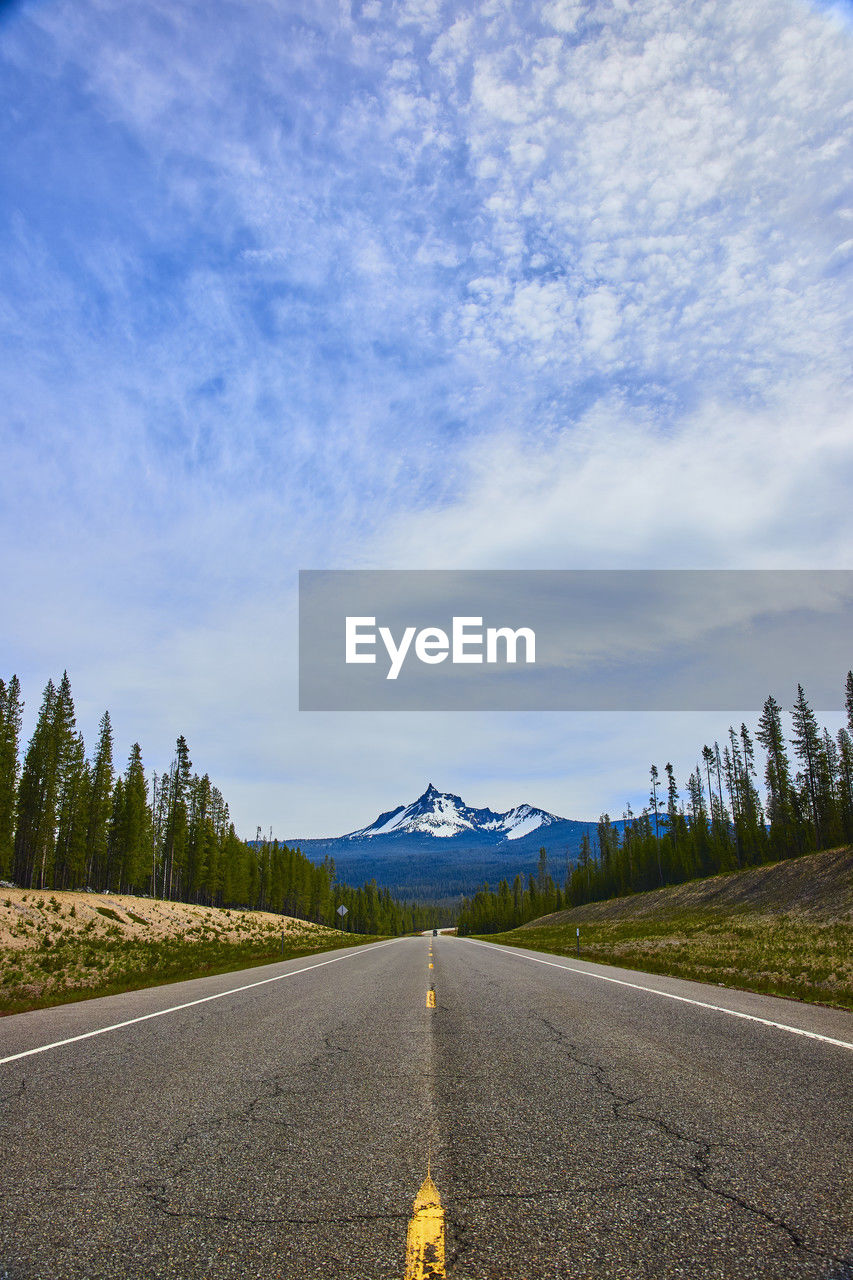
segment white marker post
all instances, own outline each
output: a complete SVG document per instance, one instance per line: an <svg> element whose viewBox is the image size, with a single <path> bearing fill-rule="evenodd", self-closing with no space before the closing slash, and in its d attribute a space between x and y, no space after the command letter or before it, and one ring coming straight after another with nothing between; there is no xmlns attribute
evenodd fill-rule
<svg viewBox="0 0 853 1280"><path fill-rule="evenodd" d="M577 939L577 955L580 959L580 930L578 926L576 931Z"/></svg>

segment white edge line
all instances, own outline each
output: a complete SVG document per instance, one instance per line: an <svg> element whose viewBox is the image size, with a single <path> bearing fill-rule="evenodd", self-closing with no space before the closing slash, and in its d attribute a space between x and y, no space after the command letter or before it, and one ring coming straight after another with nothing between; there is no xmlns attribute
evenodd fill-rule
<svg viewBox="0 0 853 1280"><path fill-rule="evenodd" d="M330 965L364 952L366 948L357 946L350 949L343 955L248 984L126 1020L5 1057L0 1059L1 1065L123 1028L148 1020L169 1014L251 989L290 978L314 969ZM376 949L390 945L398 939L371 945Z"/></svg>
<svg viewBox="0 0 853 1280"><path fill-rule="evenodd" d="M561 964L555 961L548 961L527 953L524 948L506 948L494 943L487 943L469 938L463 939L471 944L494 948L506 954L516 956L533 962L579 974L668 999L723 1013L733 1017L752 1021L766 1026L823 1042L838 1047L853 1050L853 1043L760 1017L707 1002L644 986L641 984L619 979L567 964Z"/></svg>

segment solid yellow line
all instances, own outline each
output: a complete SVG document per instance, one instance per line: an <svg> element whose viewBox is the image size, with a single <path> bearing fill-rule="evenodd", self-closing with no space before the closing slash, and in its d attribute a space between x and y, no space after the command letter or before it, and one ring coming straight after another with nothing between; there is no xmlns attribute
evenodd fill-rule
<svg viewBox="0 0 853 1280"><path fill-rule="evenodd" d="M428 967L430 968L428 969L433 969L434 967L432 962L430 962Z"/></svg>
<svg viewBox="0 0 853 1280"><path fill-rule="evenodd" d="M407 1235L405 1280L443 1280L445 1273L444 1213L438 1192L428 1173L414 1201L413 1214L409 1223Z"/></svg>
<svg viewBox="0 0 853 1280"><path fill-rule="evenodd" d="M436 1008L436 1002L435 991L431 989L427 992L426 999L426 1008Z"/></svg>

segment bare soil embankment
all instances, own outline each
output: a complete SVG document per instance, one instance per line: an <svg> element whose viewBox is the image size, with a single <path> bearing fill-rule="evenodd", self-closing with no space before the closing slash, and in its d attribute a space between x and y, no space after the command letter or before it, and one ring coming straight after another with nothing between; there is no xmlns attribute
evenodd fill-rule
<svg viewBox="0 0 853 1280"><path fill-rule="evenodd" d="M241 968L367 941L323 926L266 912L231 910L124 895L0 888L0 1014Z"/></svg>
<svg viewBox="0 0 853 1280"><path fill-rule="evenodd" d="M491 940L564 955L577 954L576 929L581 928L581 957L615 965L853 1009L853 848L847 847L608 901L588 904L545 916L504 935L489 935Z"/></svg>

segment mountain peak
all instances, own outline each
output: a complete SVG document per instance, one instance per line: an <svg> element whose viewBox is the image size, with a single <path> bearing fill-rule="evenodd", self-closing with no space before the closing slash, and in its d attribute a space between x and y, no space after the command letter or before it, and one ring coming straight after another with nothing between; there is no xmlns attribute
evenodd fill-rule
<svg viewBox="0 0 853 1280"><path fill-rule="evenodd" d="M457 795L441 792L430 782L421 796L407 806L399 806L383 813L369 826L351 833L347 839L404 834L425 834L436 837L450 838L467 833L486 833L496 841L517 839L532 832L541 826L547 826L559 820L557 816L525 804L516 806L505 813L497 813L489 809L476 809L469 806Z"/></svg>

